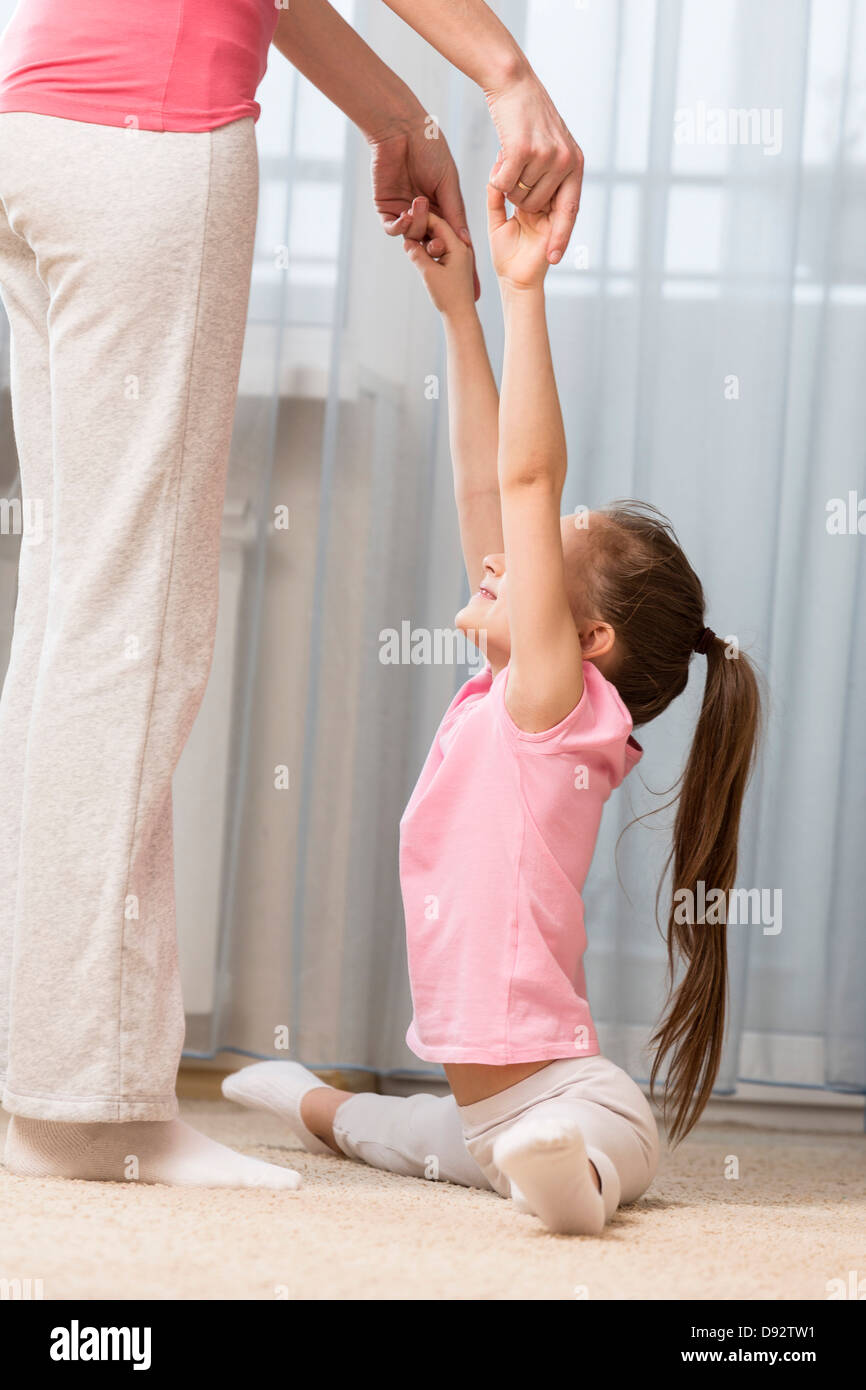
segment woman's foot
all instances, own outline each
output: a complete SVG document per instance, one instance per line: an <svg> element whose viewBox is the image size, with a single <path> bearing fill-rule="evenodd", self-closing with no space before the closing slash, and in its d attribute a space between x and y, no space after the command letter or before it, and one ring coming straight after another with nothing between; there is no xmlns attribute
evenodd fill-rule
<svg viewBox="0 0 866 1390"><path fill-rule="evenodd" d="M581 1130L567 1109L556 1110L546 1105L544 1114L529 1114L501 1135L494 1146L493 1161L519 1191L522 1209L530 1209L553 1233L600 1235L605 1225L605 1208L596 1168L588 1158Z"/></svg>
<svg viewBox="0 0 866 1390"><path fill-rule="evenodd" d="M294 1170L248 1157L203 1135L181 1120L146 1122L83 1124L34 1120L14 1115L9 1122L4 1159L7 1169L20 1176L151 1183L195 1187L244 1188L295 1190L301 1185L301 1176Z"/></svg>
<svg viewBox="0 0 866 1390"><path fill-rule="evenodd" d="M222 1092L227 1098L249 1107L269 1111L283 1120L308 1152L316 1154L332 1153L343 1156L334 1138L333 1121L337 1110L352 1094L329 1086L300 1064L289 1061L267 1061L252 1065L230 1075L223 1081Z"/></svg>

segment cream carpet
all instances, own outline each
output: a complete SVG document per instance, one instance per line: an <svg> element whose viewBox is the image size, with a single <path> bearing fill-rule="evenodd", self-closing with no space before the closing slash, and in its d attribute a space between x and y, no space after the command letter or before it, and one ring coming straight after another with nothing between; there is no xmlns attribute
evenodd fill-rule
<svg viewBox="0 0 866 1390"><path fill-rule="evenodd" d="M653 1189L640 1204L620 1212L600 1239L553 1237L496 1195L384 1174L336 1157L312 1157L291 1149L279 1121L217 1101L190 1101L182 1104L183 1115L203 1131L250 1154L299 1168L306 1184L298 1194L212 1191L28 1180L0 1171L0 1279L42 1279L45 1298L409 1300L740 1299L826 1299L827 1281L864 1268L864 1140L859 1136L796 1135L707 1125L664 1161ZM739 1161L739 1179L725 1179L732 1154Z"/></svg>

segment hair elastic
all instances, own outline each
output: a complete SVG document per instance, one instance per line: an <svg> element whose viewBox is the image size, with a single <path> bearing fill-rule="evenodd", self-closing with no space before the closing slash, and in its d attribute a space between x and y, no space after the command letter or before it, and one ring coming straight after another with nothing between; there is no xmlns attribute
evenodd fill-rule
<svg viewBox="0 0 866 1390"><path fill-rule="evenodd" d="M705 626L696 641L693 650L702 654L706 654L710 644L714 640L716 635L712 629Z"/></svg>

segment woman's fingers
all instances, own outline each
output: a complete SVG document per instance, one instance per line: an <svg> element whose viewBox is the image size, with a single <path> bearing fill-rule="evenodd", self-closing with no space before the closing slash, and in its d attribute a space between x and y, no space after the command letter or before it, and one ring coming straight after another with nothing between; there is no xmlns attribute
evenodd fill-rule
<svg viewBox="0 0 866 1390"><path fill-rule="evenodd" d="M513 188L505 190L507 198L512 204L533 212L542 210L550 200L563 175L568 162L563 151L553 151L542 156L534 155L526 160L519 172ZM497 186L503 187L499 178L495 180ZM540 197L542 189L546 194L545 198Z"/></svg>
<svg viewBox="0 0 866 1390"><path fill-rule="evenodd" d="M522 179L523 171L528 161L529 151L518 146L507 152L501 149L488 181L515 205L520 205L526 195L525 190L519 189L518 182Z"/></svg>
<svg viewBox="0 0 866 1390"><path fill-rule="evenodd" d="M398 215L393 221L384 223L384 229L388 235L408 237L414 240L420 240L425 234L428 212L429 200L423 196L415 197L410 207Z"/></svg>
<svg viewBox="0 0 866 1390"><path fill-rule="evenodd" d="M474 263L474 253L457 168L446 146L447 162L444 172L435 171L435 181L427 185L435 188L435 202L439 212L447 225L473 253L473 279L475 301L480 297L481 290L479 278ZM429 151L433 142L428 141L421 142ZM434 251L433 255L441 255L442 251ZM444 141L434 142L442 146Z"/></svg>
<svg viewBox="0 0 866 1390"><path fill-rule="evenodd" d="M404 211L391 220L383 220L383 228L386 234L393 237L402 236L406 235L411 225L411 213Z"/></svg>
<svg viewBox="0 0 866 1390"><path fill-rule="evenodd" d="M386 234L390 236L396 236L402 234L402 228L406 225L406 213L400 213L396 217L388 220L386 214L380 214L383 218L382 225Z"/></svg>
<svg viewBox="0 0 866 1390"><path fill-rule="evenodd" d="M536 169L527 169L521 177L521 181L529 186L530 191L523 194L521 206L527 213L547 212L571 165L566 156L560 156L555 162L553 167L541 172Z"/></svg>
<svg viewBox="0 0 866 1390"><path fill-rule="evenodd" d="M570 174L559 186L553 198L550 215L551 223L551 232L548 240L547 257L550 264L555 264L562 259L569 242L579 210L582 174L582 155L581 158L581 169Z"/></svg>
<svg viewBox="0 0 866 1390"><path fill-rule="evenodd" d="M502 175L502 166L498 160L491 174L491 182L503 191L509 202L529 212L540 212L548 210L558 190L569 177L576 175L579 183L582 176L583 155L575 144L573 153L562 143L545 158L533 157L522 168L514 187L505 190Z"/></svg>
<svg viewBox="0 0 866 1390"><path fill-rule="evenodd" d="M459 177L453 162L436 189L436 199L442 218L431 215L437 221L443 221L454 234L461 236L465 243L471 245L471 239L468 228L465 207L460 187Z"/></svg>
<svg viewBox="0 0 866 1390"><path fill-rule="evenodd" d="M500 152L488 181L515 206L531 214L549 211L553 221L548 258L553 263L561 259L567 246L579 208L583 168L583 155L545 90L534 75L521 77L487 99L500 141Z"/></svg>

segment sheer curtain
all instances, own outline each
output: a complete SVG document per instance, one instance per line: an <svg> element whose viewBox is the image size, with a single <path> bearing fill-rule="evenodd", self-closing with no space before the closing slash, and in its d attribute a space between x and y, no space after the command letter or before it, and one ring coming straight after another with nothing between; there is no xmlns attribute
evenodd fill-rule
<svg viewBox="0 0 866 1390"><path fill-rule="evenodd" d="M548 274L549 319L571 458L564 508L638 495L668 512L708 592L710 625L737 638L764 669L769 688L767 741L747 806L739 884L774 904L776 921L731 927L732 1012L719 1090L741 1080L862 1092L866 1083L863 997L866 974L864 535L857 533L857 503L866 497L864 458L866 7L862 0L577 0L510 0L495 7L520 39L586 154L582 211L567 259ZM380 658L385 631L449 629L464 594L449 474L443 341L437 318L401 249L382 235L369 196L369 152L359 134L275 53L261 93L262 206L225 522L220 633L207 700L178 773L176 793L178 904L190 1055L296 1056L309 1064L436 1076L403 1043L410 1012L397 867L397 824L444 706L467 672L451 662L389 665ZM665 953L653 909L672 813L623 829L662 801L681 769L700 699L704 665L698 657L687 694L640 736L646 751L639 771L609 806L586 891L590 998L606 1052L640 1078L647 1076L646 1041L664 999ZM501 359L501 310L486 250L484 188L497 145L482 96L382 6L359 0L339 6L436 116L459 162L483 285L481 310L496 371ZM14 591L8 579L14 539L2 537L3 637Z"/></svg>

